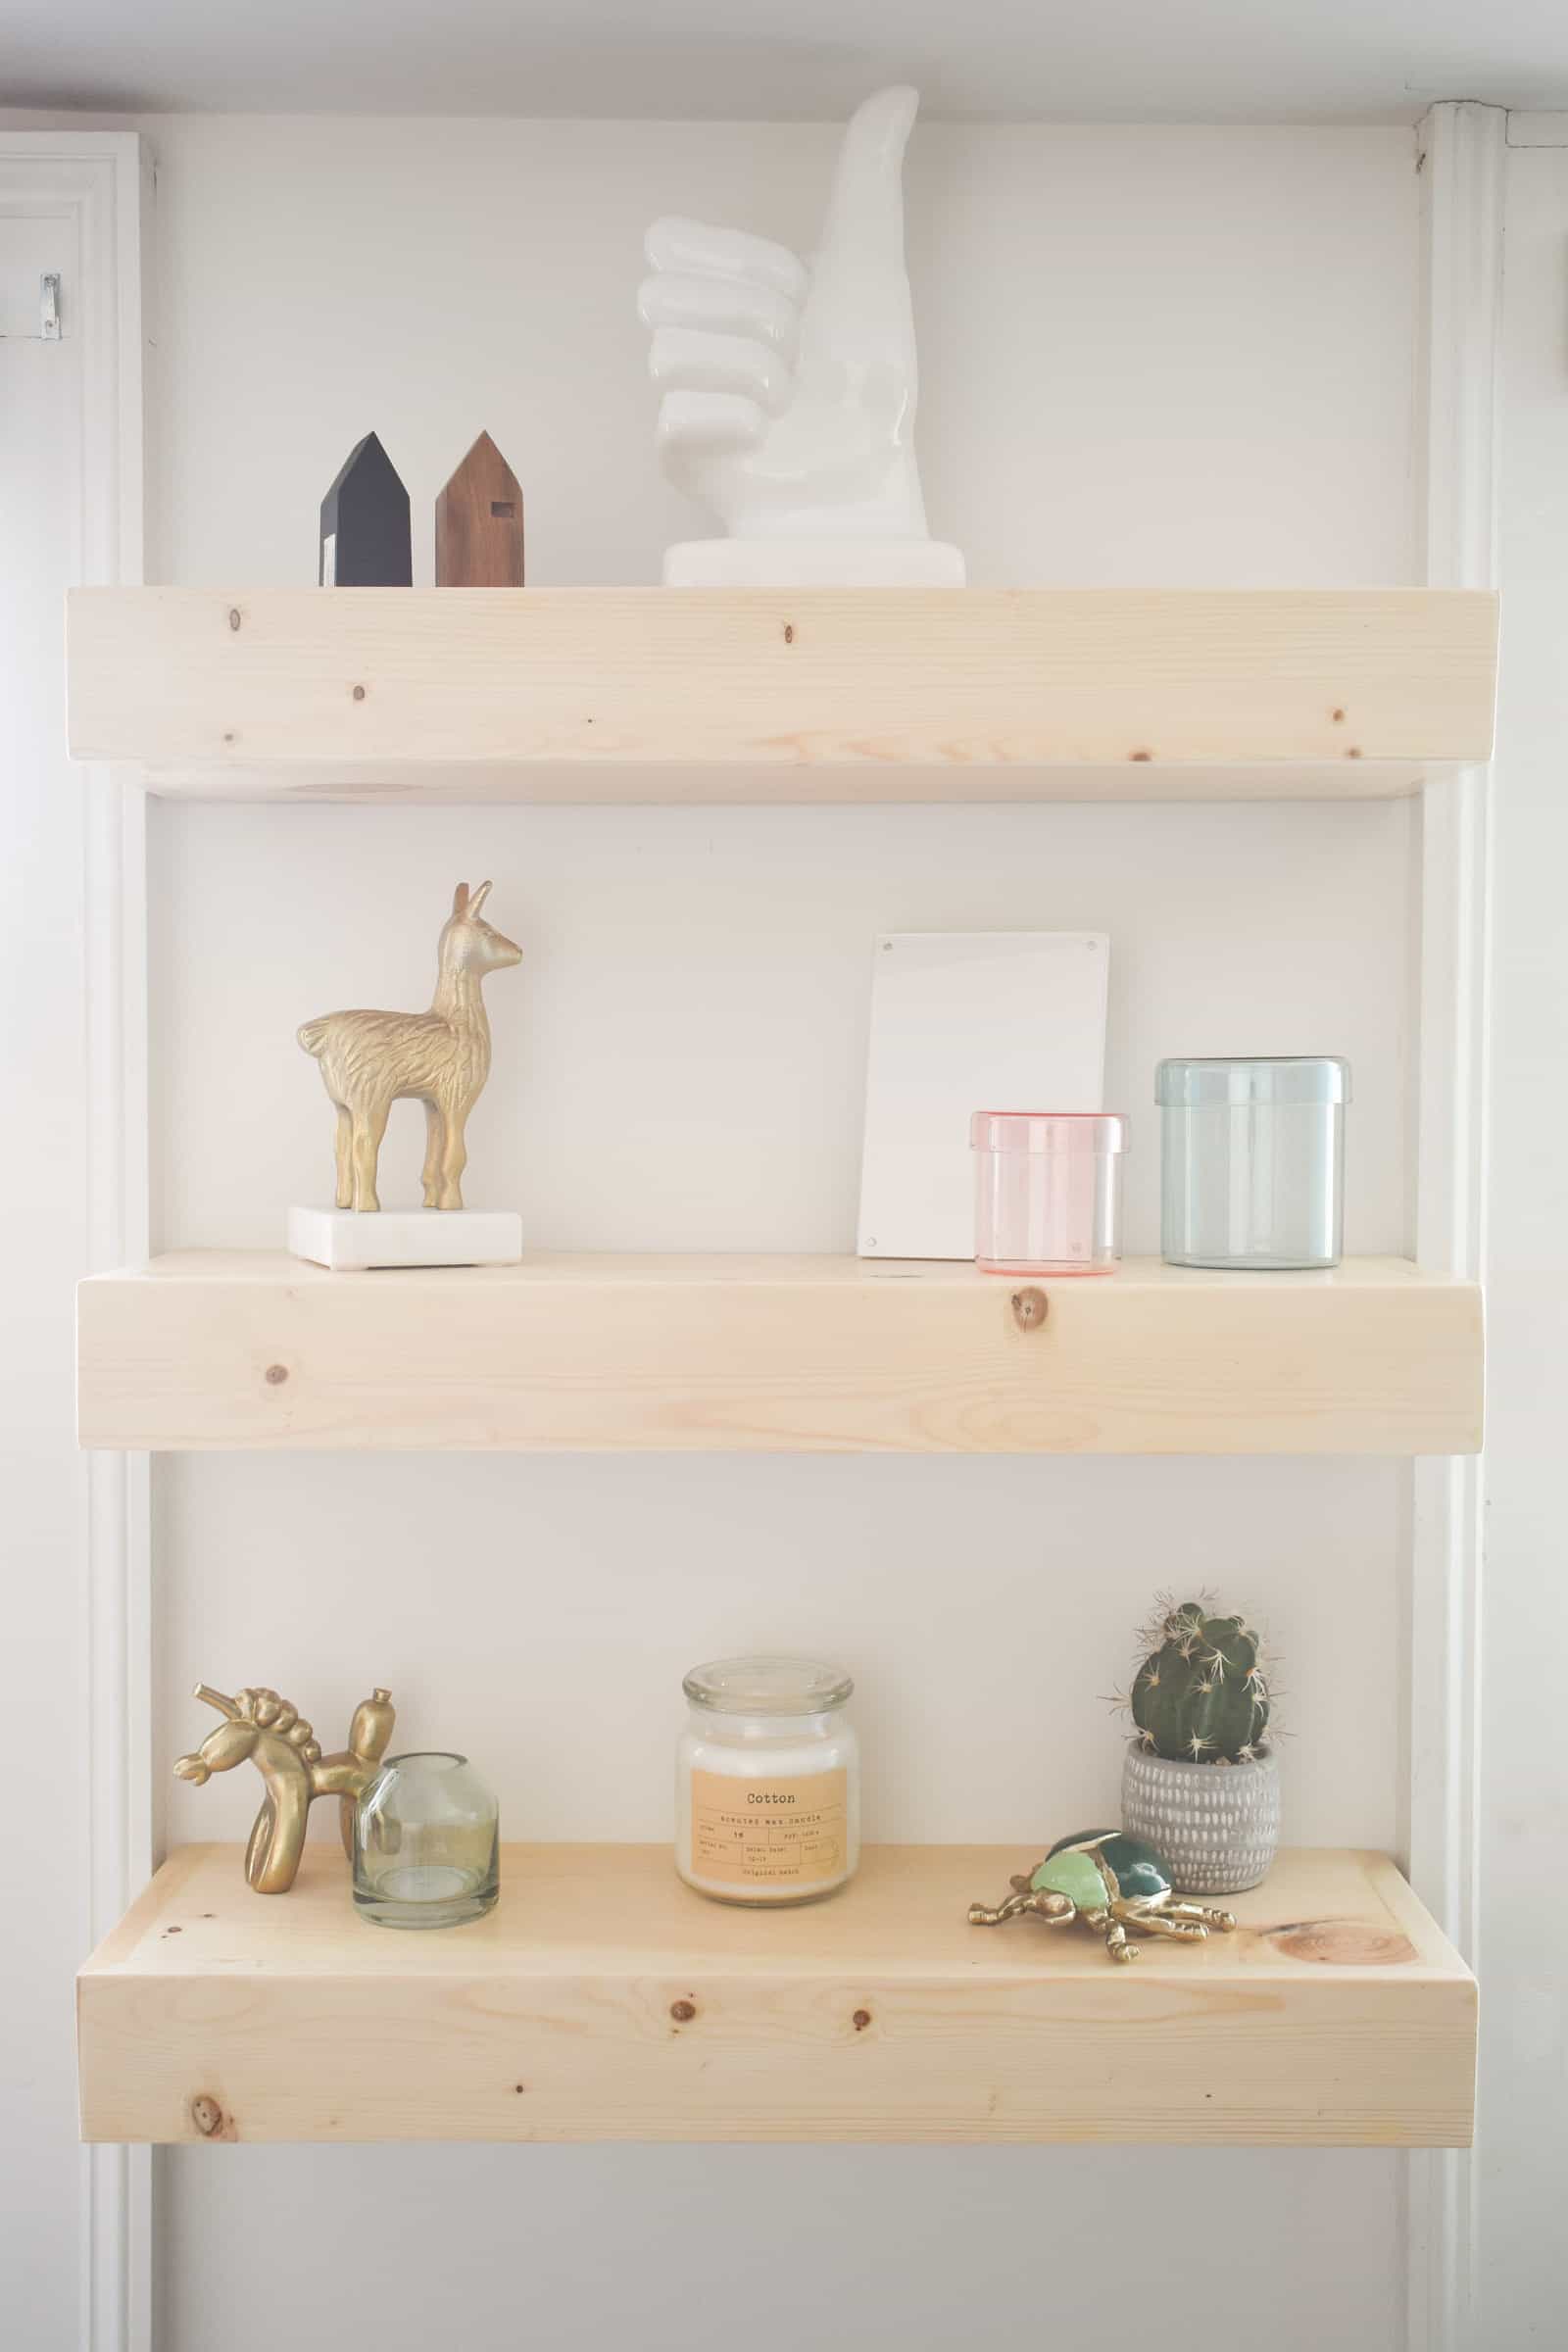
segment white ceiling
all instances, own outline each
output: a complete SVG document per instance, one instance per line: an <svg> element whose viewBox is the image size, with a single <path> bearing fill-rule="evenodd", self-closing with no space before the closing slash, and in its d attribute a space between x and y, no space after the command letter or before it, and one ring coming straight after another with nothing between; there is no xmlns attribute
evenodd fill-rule
<svg viewBox="0 0 1568 2352"><path fill-rule="evenodd" d="M0 104L154 112L195 110L763 119L837 118L883 79L909 79L921 86L928 116L982 120L1410 121L1434 98L1478 98L1530 109L1568 106L1568 7L1563 0L0 0Z"/></svg>

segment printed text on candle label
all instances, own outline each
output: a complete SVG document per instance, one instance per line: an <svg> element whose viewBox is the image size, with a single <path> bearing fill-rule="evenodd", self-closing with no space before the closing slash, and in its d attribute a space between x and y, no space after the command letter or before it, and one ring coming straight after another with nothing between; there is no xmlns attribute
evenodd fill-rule
<svg viewBox="0 0 1568 2352"><path fill-rule="evenodd" d="M691 1776L692 1860L696 1876L720 1884L809 1886L841 1877L847 1864L847 1771L842 1767L823 1773L800 1776L757 1788L734 1776L694 1769Z"/></svg>

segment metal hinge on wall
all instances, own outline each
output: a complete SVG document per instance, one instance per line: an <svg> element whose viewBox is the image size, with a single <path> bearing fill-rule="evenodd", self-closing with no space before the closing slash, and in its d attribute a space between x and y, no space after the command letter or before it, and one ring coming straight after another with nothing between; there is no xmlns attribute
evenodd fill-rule
<svg viewBox="0 0 1568 2352"><path fill-rule="evenodd" d="M40 274L39 289L40 315L40 335L43 340L61 340L61 274L57 271L47 271Z"/></svg>

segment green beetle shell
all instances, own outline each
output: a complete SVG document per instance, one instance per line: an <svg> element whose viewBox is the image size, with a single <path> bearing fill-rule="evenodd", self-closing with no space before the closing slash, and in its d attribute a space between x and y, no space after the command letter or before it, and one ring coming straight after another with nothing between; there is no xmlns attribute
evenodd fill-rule
<svg viewBox="0 0 1568 2352"><path fill-rule="evenodd" d="M1054 1850L1031 1874L1029 1885L1032 1892L1050 1891L1067 1896L1079 1911L1091 1913L1103 1909L1107 1898L1104 1882L1092 1856L1085 1852Z"/></svg>
<svg viewBox="0 0 1568 2352"><path fill-rule="evenodd" d="M1104 1884L1095 1857L1101 1857L1115 1879L1118 1895L1129 1900L1157 1900L1172 1893L1173 1884L1170 1871L1155 1849L1142 1839L1108 1829L1074 1834L1054 1844L1029 1881L1033 1890L1051 1889L1068 1894L1080 1910L1102 1908L1107 1898Z"/></svg>

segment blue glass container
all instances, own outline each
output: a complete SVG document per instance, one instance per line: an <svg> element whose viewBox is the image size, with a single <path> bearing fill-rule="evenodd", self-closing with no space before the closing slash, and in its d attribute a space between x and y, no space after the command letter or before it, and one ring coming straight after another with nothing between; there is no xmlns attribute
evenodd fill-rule
<svg viewBox="0 0 1568 2352"><path fill-rule="evenodd" d="M1350 1064L1337 1056L1174 1058L1158 1063L1155 1096L1161 1110L1161 1226L1163 1257L1171 1264L1230 1269L1290 1270L1332 1267L1343 1253L1345 1113L1350 1095Z"/></svg>

